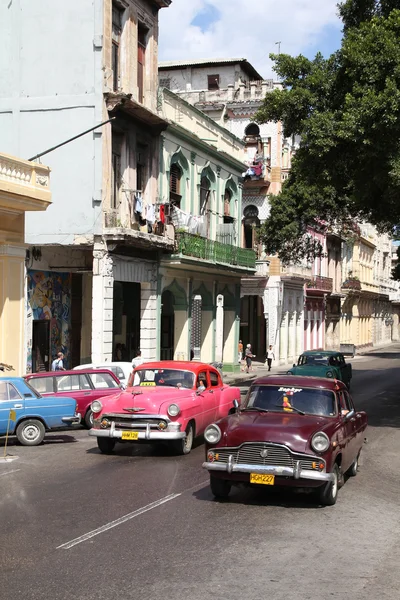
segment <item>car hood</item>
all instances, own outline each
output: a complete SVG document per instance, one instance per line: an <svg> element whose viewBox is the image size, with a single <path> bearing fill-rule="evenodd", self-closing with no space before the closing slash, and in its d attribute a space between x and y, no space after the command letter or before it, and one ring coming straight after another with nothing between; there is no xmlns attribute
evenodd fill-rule
<svg viewBox="0 0 400 600"><path fill-rule="evenodd" d="M136 408L138 414L159 414L163 409L164 404L165 412L168 405L172 403L176 403L180 404L183 400L187 400L193 398L195 394L194 390L163 387L155 388L147 387L132 387L102 401L103 407L102 413L111 412L121 413L125 412L130 414L134 413Z"/></svg>
<svg viewBox="0 0 400 600"><path fill-rule="evenodd" d="M332 422L332 418L309 415L292 414L247 412L230 416L221 422L221 427L224 431L223 440L226 446L236 447L246 442L272 442L285 445L294 451L299 452L310 451L309 441L313 434L330 426Z"/></svg>

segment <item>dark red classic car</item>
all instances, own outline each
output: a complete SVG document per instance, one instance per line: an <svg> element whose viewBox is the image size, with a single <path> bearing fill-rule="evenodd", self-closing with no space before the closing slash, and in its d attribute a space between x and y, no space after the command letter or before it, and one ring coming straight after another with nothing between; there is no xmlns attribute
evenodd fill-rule
<svg viewBox="0 0 400 600"><path fill-rule="evenodd" d="M344 383L335 379L294 376L268 376L254 380L241 407L235 401L236 413L218 421L206 428L204 436L206 441L206 461L203 465L210 473L210 484L213 495L218 498L224 498L229 495L232 485L247 484L285 486L294 486L302 488L316 488L320 504L332 506L336 502L338 490L344 482L344 474L356 476L367 423L366 413L357 411Z"/></svg>

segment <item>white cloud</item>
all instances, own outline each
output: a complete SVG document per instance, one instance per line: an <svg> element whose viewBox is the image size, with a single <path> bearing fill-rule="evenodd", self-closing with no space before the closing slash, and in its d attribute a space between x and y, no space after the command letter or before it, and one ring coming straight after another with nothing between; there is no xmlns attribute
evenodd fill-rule
<svg viewBox="0 0 400 600"><path fill-rule="evenodd" d="M278 51L275 42L281 41L281 52L292 54L306 53L309 48L316 45L327 46L326 27L330 26L339 32L341 24L337 16L337 0L260 0L250 3L246 0L173 0L170 8L160 10L160 31L159 60L184 60L193 58L219 58L240 57L247 58L266 79L272 75L269 53ZM212 24L208 30L203 33L199 27L190 26L191 21L207 4L215 7L221 14L220 20Z"/></svg>

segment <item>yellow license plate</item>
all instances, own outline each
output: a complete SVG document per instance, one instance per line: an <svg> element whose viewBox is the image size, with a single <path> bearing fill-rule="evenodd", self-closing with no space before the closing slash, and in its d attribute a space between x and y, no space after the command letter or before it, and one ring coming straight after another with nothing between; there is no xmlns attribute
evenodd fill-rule
<svg viewBox="0 0 400 600"><path fill-rule="evenodd" d="M264 474L251 473L250 476L250 483L259 484L270 485L274 485L275 476L274 475Z"/></svg>
<svg viewBox="0 0 400 600"><path fill-rule="evenodd" d="M122 434L122 439L125 440L138 440L138 432L128 431L123 431Z"/></svg>

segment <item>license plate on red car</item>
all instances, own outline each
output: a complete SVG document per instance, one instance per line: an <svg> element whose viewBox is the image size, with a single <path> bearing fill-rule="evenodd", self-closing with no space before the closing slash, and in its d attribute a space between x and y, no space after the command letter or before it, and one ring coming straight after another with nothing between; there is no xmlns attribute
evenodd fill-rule
<svg viewBox="0 0 400 600"><path fill-rule="evenodd" d="M130 431L122 431L122 434L121 439L126 440L138 440L138 432Z"/></svg>
<svg viewBox="0 0 400 600"><path fill-rule="evenodd" d="M251 473L250 476L250 483L259 484L270 485L274 485L275 476L273 475L267 474L263 474Z"/></svg>

